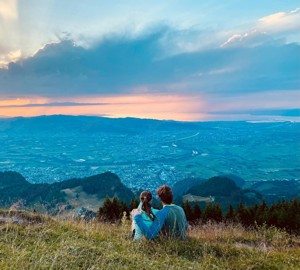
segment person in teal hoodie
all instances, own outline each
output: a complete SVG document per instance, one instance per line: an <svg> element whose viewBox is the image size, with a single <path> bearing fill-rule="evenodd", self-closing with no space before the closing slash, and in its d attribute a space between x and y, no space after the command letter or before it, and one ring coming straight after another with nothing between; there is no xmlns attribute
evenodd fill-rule
<svg viewBox="0 0 300 270"><path fill-rule="evenodd" d="M135 209L132 212L133 219L135 223L139 228L147 239L153 239L161 233L163 235L167 238L186 240L186 232L188 228L188 223L183 209L179 206L172 204L173 196L171 188L165 185L162 186L157 189L157 194L163 205L163 209L156 212L153 222L150 226L143 219L143 215L141 210Z"/></svg>
<svg viewBox="0 0 300 270"><path fill-rule="evenodd" d="M158 210L151 207L152 197L152 195L150 191L146 190L140 194L140 203L137 209L141 214L141 217L145 225L149 227L151 226L155 218L155 216L158 211ZM132 234L133 240L139 240L143 238L144 237L142 232L140 228L133 219L132 228Z"/></svg>

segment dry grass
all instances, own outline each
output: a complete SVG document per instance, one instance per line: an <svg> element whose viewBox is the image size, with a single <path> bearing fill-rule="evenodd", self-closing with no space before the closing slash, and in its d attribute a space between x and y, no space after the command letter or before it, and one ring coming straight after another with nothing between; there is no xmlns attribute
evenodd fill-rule
<svg viewBox="0 0 300 270"><path fill-rule="evenodd" d="M121 225L115 225L100 223L88 223L72 220L57 220L46 218L44 222L23 224L0 223L0 269L102 269L227 269L300 269L300 241L299 237L288 235L284 232L274 228L268 229L263 227L256 230L247 230L238 225L226 224L209 224L193 227L189 232L189 241L174 241L159 239L152 241L145 240L138 242L132 242L130 235L130 222L125 222Z"/></svg>

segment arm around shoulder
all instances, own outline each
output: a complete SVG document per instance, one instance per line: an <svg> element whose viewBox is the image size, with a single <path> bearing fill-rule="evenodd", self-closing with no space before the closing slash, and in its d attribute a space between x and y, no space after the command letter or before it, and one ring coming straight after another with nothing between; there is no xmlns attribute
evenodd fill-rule
<svg viewBox="0 0 300 270"><path fill-rule="evenodd" d="M149 227L144 223L141 215L138 215L140 214L134 216L134 220L141 230L147 239L153 239L158 236L165 222L167 215L168 211L167 208L163 208L163 209L157 212L154 220L152 225Z"/></svg>

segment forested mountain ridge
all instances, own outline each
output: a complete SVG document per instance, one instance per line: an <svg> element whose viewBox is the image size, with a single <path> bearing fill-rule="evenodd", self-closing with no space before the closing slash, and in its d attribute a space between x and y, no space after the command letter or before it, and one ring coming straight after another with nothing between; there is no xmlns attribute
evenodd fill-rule
<svg viewBox="0 0 300 270"><path fill-rule="evenodd" d="M0 172L0 207L7 208L17 202L21 202L26 207L32 208L52 214L57 214L58 209L62 209L68 211L83 207L87 208L96 212L103 202L105 197L111 198L116 197L121 201L129 203L132 198L138 198L140 192L134 192L123 184L120 179L116 174L109 172L104 173L82 178L75 178L50 184L46 183L40 183L36 184L30 183L19 173L10 171ZM300 186L300 181L276 181L256 183L249 185L244 189L237 185L235 178L230 175L223 175L213 177L209 179L186 179L174 184L174 195L175 203L181 204L182 200L186 200L186 194L203 197L203 199L200 203L202 209L206 201L212 201L221 205L223 211L227 211L230 205L237 207L241 202L248 206L260 204L264 198L268 204L275 202L279 199L288 199L299 198L298 194ZM289 189L292 185L293 190ZM274 193L270 194L271 190ZM204 199L209 197L209 200ZM177 191L181 189L180 193Z"/></svg>
<svg viewBox="0 0 300 270"><path fill-rule="evenodd" d="M214 196L214 201L220 204L223 209L227 209L230 205L237 206L241 201L247 205L253 205L262 201L263 197L260 193L252 189L243 189L237 185L233 179L229 176L216 176L200 183L189 188L186 193L204 197Z"/></svg>
<svg viewBox="0 0 300 270"><path fill-rule="evenodd" d="M54 211L58 208L64 207L70 209L79 206L88 206L93 209L97 209L102 201L106 196L113 197L115 196L124 201L129 202L134 195L130 189L123 185L118 176L110 172L103 173L88 177L82 178L76 178L51 184L32 184L26 181L24 177L21 174L11 171L0 172L0 207L6 207L10 206L14 203L21 200L24 205L30 207L38 207L41 205L45 206L47 210Z"/></svg>

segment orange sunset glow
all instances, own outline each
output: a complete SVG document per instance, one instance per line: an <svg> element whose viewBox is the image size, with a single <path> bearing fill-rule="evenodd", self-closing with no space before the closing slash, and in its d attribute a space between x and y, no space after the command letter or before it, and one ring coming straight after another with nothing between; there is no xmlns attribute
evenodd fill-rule
<svg viewBox="0 0 300 270"><path fill-rule="evenodd" d="M69 115L91 115L113 117L135 117L144 118L167 119L175 119L181 121L191 121L204 119L204 114L199 113L199 109L205 109L205 102L198 96L168 95L128 95L124 96L101 96L73 98L67 98L68 105L65 105L67 99L54 100L50 98L36 97L31 98L4 100L0 101L0 115L3 117L14 117L18 116L29 117L41 115L66 114Z"/></svg>

